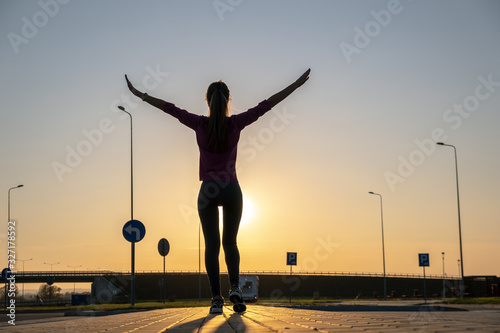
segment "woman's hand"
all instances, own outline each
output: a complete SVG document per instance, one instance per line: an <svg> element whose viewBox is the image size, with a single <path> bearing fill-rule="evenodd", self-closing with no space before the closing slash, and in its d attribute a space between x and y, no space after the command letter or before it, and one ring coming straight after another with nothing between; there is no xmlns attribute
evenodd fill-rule
<svg viewBox="0 0 500 333"><path fill-rule="evenodd" d="M267 99L267 100L271 107L273 107L277 104L279 103L307 81L309 77L310 69L309 69L301 75L297 80L281 91L273 95Z"/></svg>
<svg viewBox="0 0 500 333"><path fill-rule="evenodd" d="M297 88L301 86L309 79L309 75L311 70L309 69L296 80L295 84Z"/></svg>
<svg viewBox="0 0 500 333"><path fill-rule="evenodd" d="M164 107L166 102L163 100L156 98L145 93L143 93L136 89L129 80L126 74L125 77L129 90L133 93L132 94L140 98L145 102L159 109L164 110Z"/></svg>
<svg viewBox="0 0 500 333"><path fill-rule="evenodd" d="M126 74L125 76L125 80L126 78L127 85L129 89L132 93L134 95L138 97L142 96L143 94L135 88L129 80Z"/></svg>

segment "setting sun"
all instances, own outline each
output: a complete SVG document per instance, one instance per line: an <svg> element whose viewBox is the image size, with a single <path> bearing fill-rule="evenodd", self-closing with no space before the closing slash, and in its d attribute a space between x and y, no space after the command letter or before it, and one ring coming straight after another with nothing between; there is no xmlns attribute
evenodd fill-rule
<svg viewBox="0 0 500 333"><path fill-rule="evenodd" d="M243 207L242 216L240 224L240 227L249 224L252 220L255 214L255 207L253 203L247 196L243 194ZM223 219L222 207L219 206L219 222L222 227L223 221L222 223Z"/></svg>
<svg viewBox="0 0 500 333"><path fill-rule="evenodd" d="M253 203L250 199L250 198L245 195L243 195L243 209L241 221L240 226L244 226L251 223L253 218L254 218L255 212L255 207Z"/></svg>

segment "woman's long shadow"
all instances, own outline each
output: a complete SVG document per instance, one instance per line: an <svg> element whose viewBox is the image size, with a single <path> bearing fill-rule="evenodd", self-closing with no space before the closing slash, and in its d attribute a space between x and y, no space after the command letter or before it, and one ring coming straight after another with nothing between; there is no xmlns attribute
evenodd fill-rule
<svg viewBox="0 0 500 333"><path fill-rule="evenodd" d="M207 315L206 317L202 317L191 321L186 322L182 322L175 326L171 328L164 330L163 333L167 332L174 332L178 330L184 332L190 331L193 332L198 331L202 326L206 320L210 320L211 315Z"/></svg>
<svg viewBox="0 0 500 333"><path fill-rule="evenodd" d="M232 327L235 332L246 332L246 326L244 323L241 318L242 314L240 313L232 313L227 319L228 324ZM219 332L219 330L216 331Z"/></svg>
<svg viewBox="0 0 500 333"><path fill-rule="evenodd" d="M231 315L219 314L207 314L206 316L187 322L183 322L178 325L168 329L168 332L175 332L177 329L183 332L188 331L196 331L201 330L203 332L204 326L208 326L209 321L223 317L225 320L221 322L220 326L216 328L213 332L223 333L226 332L236 332L241 333L246 332L246 326L242 321L240 313L232 313Z"/></svg>

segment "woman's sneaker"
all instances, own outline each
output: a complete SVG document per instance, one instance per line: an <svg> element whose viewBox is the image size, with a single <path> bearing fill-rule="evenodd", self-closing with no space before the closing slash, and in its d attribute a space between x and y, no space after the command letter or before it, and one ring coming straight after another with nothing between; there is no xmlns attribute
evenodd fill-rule
<svg viewBox="0 0 500 333"><path fill-rule="evenodd" d="M212 300L212 304L210 308L210 314L220 314L223 312L223 308L224 302L223 298L219 296L220 297L214 297Z"/></svg>
<svg viewBox="0 0 500 333"><path fill-rule="evenodd" d="M233 304L233 310L236 312L242 312L246 311L246 306L243 300L242 292L240 288L238 287L231 287L229 294L229 298L230 300Z"/></svg>

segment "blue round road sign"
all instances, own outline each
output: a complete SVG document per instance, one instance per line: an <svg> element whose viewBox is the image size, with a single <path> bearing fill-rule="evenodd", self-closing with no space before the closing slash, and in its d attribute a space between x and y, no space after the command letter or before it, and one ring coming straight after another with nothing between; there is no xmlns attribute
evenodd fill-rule
<svg viewBox="0 0 500 333"><path fill-rule="evenodd" d="M1 275L3 279L8 280L6 279L10 278L11 274L11 270L8 268L4 268Z"/></svg>
<svg viewBox="0 0 500 333"><path fill-rule="evenodd" d="M127 222L126 222L122 230L123 235L126 240L130 242L138 242L142 240L144 238L146 231L145 227L143 223L137 220L131 220Z"/></svg>

